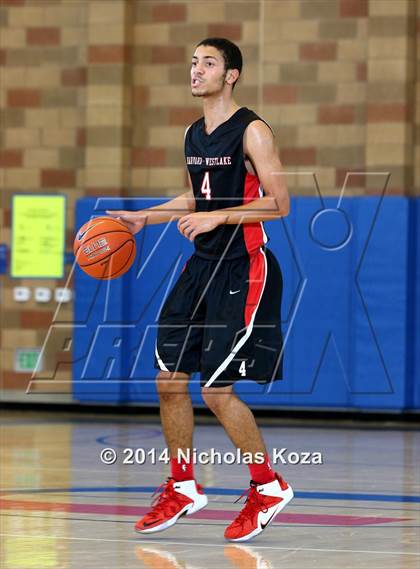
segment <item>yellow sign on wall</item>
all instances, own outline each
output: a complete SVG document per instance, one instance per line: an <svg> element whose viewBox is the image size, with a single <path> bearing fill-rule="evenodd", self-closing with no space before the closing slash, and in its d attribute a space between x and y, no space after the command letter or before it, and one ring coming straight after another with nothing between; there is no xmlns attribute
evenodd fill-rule
<svg viewBox="0 0 420 569"><path fill-rule="evenodd" d="M13 200L12 223L11 260L11 276L22 278L62 278L64 271L66 200L65 196L59 195L14 195Z"/></svg>

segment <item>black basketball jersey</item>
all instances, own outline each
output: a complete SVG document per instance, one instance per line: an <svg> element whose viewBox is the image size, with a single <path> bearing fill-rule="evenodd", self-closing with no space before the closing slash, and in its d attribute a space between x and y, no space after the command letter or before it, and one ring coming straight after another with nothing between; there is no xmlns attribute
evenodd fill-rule
<svg viewBox="0 0 420 569"><path fill-rule="evenodd" d="M193 123L186 132L185 141L185 154L188 171L191 177L197 212L211 211L243 205L263 196L264 192L257 177L246 170L243 146L243 136L246 128L251 122L262 119L248 108L242 107L210 134L206 134L204 117ZM230 259L253 253L268 241L262 222L233 225L223 224L211 231L198 235L194 241L196 254L207 259Z"/></svg>

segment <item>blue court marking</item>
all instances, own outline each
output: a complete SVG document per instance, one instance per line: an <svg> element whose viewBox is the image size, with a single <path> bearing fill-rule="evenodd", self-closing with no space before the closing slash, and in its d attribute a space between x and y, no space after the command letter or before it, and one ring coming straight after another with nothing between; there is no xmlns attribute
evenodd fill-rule
<svg viewBox="0 0 420 569"><path fill-rule="evenodd" d="M75 425L79 423L85 423L89 425L109 425L113 423L124 425L133 425L134 421L129 418L123 418L113 417L111 420L106 417L86 417L52 418L47 421L44 419L14 419L7 417L2 417L0 424L8 427L12 426L31 425L46 425L52 423L56 425L66 424ZM150 419L146 422L151 425ZM138 416L135 421L139 422ZM155 425L160 425L157 421ZM72 411L68 412L72 414Z"/></svg>
<svg viewBox="0 0 420 569"><path fill-rule="evenodd" d="M407 423L400 425L382 425L378 427L367 424L345 425L334 424L334 430L353 431L381 432L385 431L408 432L414 431L420 433L420 428L415 421L413 424ZM86 423L90 425L97 424L103 425L104 424L109 425L110 421L106 418L97 417L93 418L82 417L78 418L53 418L48 420L48 424L69 424L74 425ZM294 424L275 425L260 423L263 429L312 429L327 430L329 422L325 421L323 424L313 424L309 423L304 425ZM46 425L45 419L9 419L4 417L0 421L0 426L41 425ZM141 426L146 426L150 425L159 427L159 423L140 421L134 418L131 422L129 418L113 418L111 422L119 424L134 426L138 424ZM207 426L207 424L197 424L197 428ZM410 413L414 417L420 416L419 413ZM288 408L277 407L277 410L287 410ZM395 418L390 413L390 421ZM215 422L212 426L218 426ZM394 420L398 421L398 417Z"/></svg>
<svg viewBox="0 0 420 569"><path fill-rule="evenodd" d="M317 508L337 509L344 510L348 509L353 510L372 510L372 507L375 511L390 511L401 512L401 507L367 506L369 505L345 505L341 503L337 505L329 504L317 504ZM83 498L96 499L100 496L94 492L90 493L87 491L83 493ZM218 505L232 504L232 500L228 496L223 500L218 500L214 503ZM296 508L308 508L313 506L308 503L295 503L294 501L293 506ZM56 492L50 492L56 497L63 497L68 496L68 491L58 491ZM143 498L139 496L136 500L141 501L145 500L147 503L151 497L147 495ZM14 492L8 489L6 497L9 498L16 493L20 493L18 491ZM32 492L37 494L38 492Z"/></svg>
<svg viewBox="0 0 420 569"><path fill-rule="evenodd" d="M412 495L367 494L363 493L356 494L350 493L322 492L318 492L296 491L294 494L296 498L300 498L318 500L338 500L361 501L401 502L414 503L420 503L420 496ZM73 487L69 488L41 489L7 490L8 494L48 493L64 492L75 493L93 492L106 493L112 492L131 493L148 493L156 491L156 486L135 486L131 487ZM205 489L207 495L227 495L235 496L243 494L243 489L209 487Z"/></svg>
<svg viewBox="0 0 420 569"><path fill-rule="evenodd" d="M102 445L112 445L113 447L126 448L130 444L126 441L136 436L137 438L141 437L142 441L155 438L162 436L162 432L161 429L142 428L141 427L129 433L120 433L116 435L107 435L98 437L95 442ZM117 442L122 439L122 442Z"/></svg>

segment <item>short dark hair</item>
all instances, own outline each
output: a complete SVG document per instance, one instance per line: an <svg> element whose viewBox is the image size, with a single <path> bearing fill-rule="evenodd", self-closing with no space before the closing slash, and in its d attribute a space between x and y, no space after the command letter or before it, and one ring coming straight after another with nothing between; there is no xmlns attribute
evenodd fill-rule
<svg viewBox="0 0 420 569"><path fill-rule="evenodd" d="M225 65L225 70L237 69L241 75L243 63L242 54L238 46L226 38L219 38L207 38L198 43L196 47L203 46L210 46L215 48L222 53ZM232 86L232 90L236 84L236 80Z"/></svg>

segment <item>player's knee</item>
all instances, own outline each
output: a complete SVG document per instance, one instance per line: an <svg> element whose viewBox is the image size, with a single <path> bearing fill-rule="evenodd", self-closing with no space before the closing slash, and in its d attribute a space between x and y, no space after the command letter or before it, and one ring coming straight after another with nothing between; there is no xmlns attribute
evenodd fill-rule
<svg viewBox="0 0 420 569"><path fill-rule="evenodd" d="M181 397L189 396L188 385L189 375L180 373L175 374L175 373L160 371L156 379L157 390L161 400L172 400Z"/></svg>
<svg viewBox="0 0 420 569"><path fill-rule="evenodd" d="M208 408L216 415L220 415L227 406L227 402L233 395L232 386L222 388L202 387L201 393L204 401Z"/></svg>

